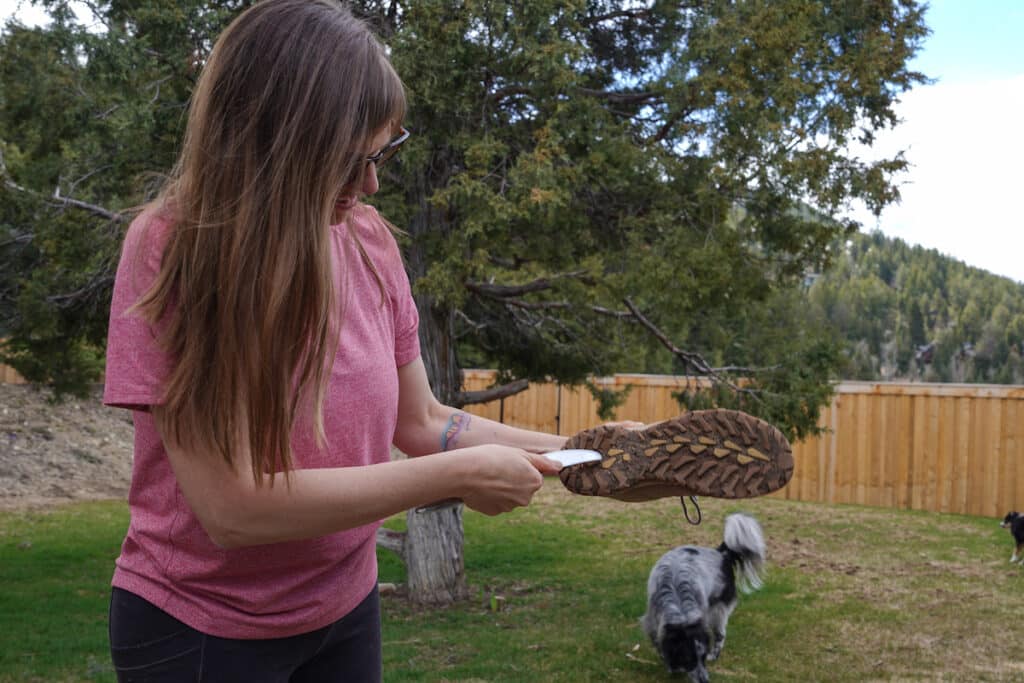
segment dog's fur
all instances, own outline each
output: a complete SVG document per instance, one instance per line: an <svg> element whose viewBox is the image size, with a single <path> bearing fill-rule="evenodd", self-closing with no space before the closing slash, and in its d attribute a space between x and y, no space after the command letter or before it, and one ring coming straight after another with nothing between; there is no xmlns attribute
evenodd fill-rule
<svg viewBox="0 0 1024 683"><path fill-rule="evenodd" d="M1024 514L1013 511L1006 515L1000 526L1004 528L1009 528L1012 535L1015 541L1015 549L1010 559L1010 563L1019 562L1024 566Z"/></svg>
<svg viewBox="0 0 1024 683"><path fill-rule="evenodd" d="M717 549L693 546L680 546L664 554L652 568L647 585L648 609L642 620L642 626L671 673L687 672L693 683L706 683L710 680L705 663L718 657L725 642L727 622L738 601L737 587L744 593L761 587L761 576L765 555L765 545L761 528L754 518L739 513L726 517L722 544Z"/></svg>

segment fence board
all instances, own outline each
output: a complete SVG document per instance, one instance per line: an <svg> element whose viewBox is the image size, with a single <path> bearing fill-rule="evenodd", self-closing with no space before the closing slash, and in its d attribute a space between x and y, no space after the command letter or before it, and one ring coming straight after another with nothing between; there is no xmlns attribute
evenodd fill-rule
<svg viewBox="0 0 1024 683"><path fill-rule="evenodd" d="M894 422L898 428L898 441L897 448L891 459L893 466L891 474L891 481L892 493L889 506L904 509L908 508L915 475L913 467L913 442L915 417L912 405L914 397L900 396L897 400L898 405ZM906 458L900 455L906 453Z"/></svg>
<svg viewBox="0 0 1024 683"><path fill-rule="evenodd" d="M922 509L926 504L925 499L930 473L927 463L928 443L927 427L930 422L930 397L915 396L911 398L913 405L911 411L914 420L912 431L911 462L909 480L907 506L911 508Z"/></svg>
<svg viewBox="0 0 1024 683"><path fill-rule="evenodd" d="M972 400L968 397L961 397L956 399L956 447L953 454L954 462L954 467L952 475L953 491L951 506L953 510L968 511L968 486L971 473L968 464L969 451L971 440L971 414Z"/></svg>
<svg viewBox="0 0 1024 683"><path fill-rule="evenodd" d="M1020 510L1024 507L1024 425L1022 421L1024 417L1024 402L1014 402L1011 407L1016 415L1011 423L1013 427L1010 433L1009 442L1013 447L1010 456L1016 467L1015 479L1016 485L1008 489L1009 497L1003 501L1004 505L1000 507L1000 511L1009 509Z"/></svg>
<svg viewBox="0 0 1024 683"><path fill-rule="evenodd" d="M1010 504L1017 500L1017 505L1021 505L1024 500L1024 468L1021 464L1022 452L1020 435L1022 414L1022 402L1008 402L1003 402L1004 416L1003 422L1002 443L1004 447L1003 458L1004 467L1000 479L1000 501ZM1010 510L997 507L997 517Z"/></svg>
<svg viewBox="0 0 1024 683"><path fill-rule="evenodd" d="M827 431L793 445L796 468L791 484L773 496L793 500L846 503L1001 517L1007 510L1024 508L1024 386L946 384L845 382L838 384L832 403L823 409L818 421ZM601 423L594 401L587 390L550 384L535 384L520 395L487 405L466 407L468 411L519 426L570 435ZM671 394L687 387L692 378L643 375L621 375L593 380L596 385L617 390L632 387L624 404L616 411L616 418L653 422L677 415L681 410ZM494 371L466 371L465 389L484 389L494 382Z"/></svg>
<svg viewBox="0 0 1024 683"><path fill-rule="evenodd" d="M936 396L928 396L927 403L928 426L926 432L926 440L924 446L924 459L927 469L926 488L922 496L921 509L930 510L938 510L938 502L939 470L937 464L939 458L940 440L940 399Z"/></svg>
<svg viewBox="0 0 1024 683"><path fill-rule="evenodd" d="M981 491L977 499L979 514L986 516L996 516L995 508L998 497L998 480L1001 458L1001 448L999 437L1002 430L1000 402L994 398L978 399L976 408L978 425L976 429L977 445L972 451L977 460L977 475L979 480Z"/></svg>

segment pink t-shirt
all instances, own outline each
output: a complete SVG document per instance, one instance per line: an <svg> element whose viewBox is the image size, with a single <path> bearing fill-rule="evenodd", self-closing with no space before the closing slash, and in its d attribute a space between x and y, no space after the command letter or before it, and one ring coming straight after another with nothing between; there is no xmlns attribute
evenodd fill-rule
<svg viewBox="0 0 1024 683"><path fill-rule="evenodd" d="M285 637L318 629L344 616L367 596L377 581L375 542L377 523L313 539L223 550L212 542L183 498L147 406L158 404L171 361L157 343L152 326L137 314L125 312L153 282L172 226L167 217L152 210L137 217L128 230L114 287L109 329L104 403L133 409L135 432L133 473L129 497L131 520L112 581L113 585L135 593L197 630L215 636L244 639ZM387 294L382 306L379 286L343 224L332 228L335 279L345 301L340 341L323 406L327 446L318 450L312 438L297 430L291 439L295 469L366 465L388 461L397 419L398 389L397 369L419 357L418 316L396 241L375 210L363 204L350 212L350 221L383 280Z"/></svg>

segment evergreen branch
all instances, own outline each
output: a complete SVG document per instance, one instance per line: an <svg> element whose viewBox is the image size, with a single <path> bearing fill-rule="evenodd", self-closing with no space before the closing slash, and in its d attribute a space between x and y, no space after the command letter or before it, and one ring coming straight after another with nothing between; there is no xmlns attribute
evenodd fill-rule
<svg viewBox="0 0 1024 683"><path fill-rule="evenodd" d="M88 202L67 196L61 195L59 187L56 187L52 198L58 202L47 201L52 206L69 206L81 209L103 217L115 223L125 222L126 217L122 214ZM6 186L18 192L32 195L44 199L48 199L40 193L20 185L10 177L3 156L2 150L0 150L0 176Z"/></svg>
<svg viewBox="0 0 1024 683"><path fill-rule="evenodd" d="M504 301L505 305L516 307L529 310L539 310L566 309L571 308L571 304L566 301L555 301L529 302L518 299L508 299Z"/></svg>
<svg viewBox="0 0 1024 683"><path fill-rule="evenodd" d="M454 404L458 407L474 404L486 403L495 400L503 399L521 392L527 389L529 385L529 381L525 379L518 379L518 380L484 390L459 392L454 398Z"/></svg>
<svg viewBox="0 0 1024 683"><path fill-rule="evenodd" d="M97 4L97 3L90 0L79 0L91 13L94 19L102 23L109 34L114 30L109 20L107 19L106 14Z"/></svg>
<svg viewBox="0 0 1024 683"><path fill-rule="evenodd" d="M95 297L97 293L108 290L112 285L114 281L114 274L107 272L96 272L87 284L73 292L62 294L51 295L46 297L47 302L55 304L61 308L66 309L71 308L79 302L87 301L91 298Z"/></svg>
<svg viewBox="0 0 1024 683"><path fill-rule="evenodd" d="M465 312L460 309L454 309L454 315L462 320L471 328L476 331L479 331L485 327L485 324L476 322L470 318Z"/></svg>
<svg viewBox="0 0 1024 683"><path fill-rule="evenodd" d="M636 9L632 10L626 9L614 11L588 18L583 24L588 26L610 20L624 18L646 21L650 14L649 10L643 9Z"/></svg>
<svg viewBox="0 0 1024 683"><path fill-rule="evenodd" d="M172 78L172 76L166 76L153 82L146 86L146 89L154 88L154 94L150 101L150 105L155 105L159 98L162 84L166 82Z"/></svg>
<svg viewBox="0 0 1024 683"><path fill-rule="evenodd" d="M666 119L657 132L650 138L645 141L648 144L657 143L663 141L677 124L688 116L692 111L688 109L684 109L677 112L672 116Z"/></svg>
<svg viewBox="0 0 1024 683"><path fill-rule="evenodd" d="M488 260L491 264L499 266L507 270L519 270L523 264L527 263L530 261L522 258L517 255L510 259L491 255L488 256Z"/></svg>
<svg viewBox="0 0 1024 683"><path fill-rule="evenodd" d="M762 402L758 392L740 387L721 375L719 370L711 367L701 355L678 348L663 332L642 314L628 296L623 301L638 321L664 346L674 355L681 360L688 366L694 368L698 374L705 375L717 383L725 385L735 393L748 395L758 401Z"/></svg>
<svg viewBox="0 0 1024 683"><path fill-rule="evenodd" d="M508 305L524 309L531 310L571 309L574 305L569 302L565 301L529 302L517 299L509 299L503 302ZM590 305L586 308L595 313L608 317L613 317L626 322L639 322L632 312L626 311L616 311L602 306L594 305Z"/></svg>
<svg viewBox="0 0 1024 683"><path fill-rule="evenodd" d="M112 167L112 164L105 164L87 173L81 177L71 182L69 189L69 192L73 193L78 185L91 177Z"/></svg>
<svg viewBox="0 0 1024 683"><path fill-rule="evenodd" d="M579 87L575 90L580 94L586 96L598 98L617 104L638 105L648 104L653 100L660 99L663 94L653 91L629 92L619 92L599 90Z"/></svg>
<svg viewBox="0 0 1024 683"><path fill-rule="evenodd" d="M651 11L646 8L635 8L631 9L620 9L589 17L581 21L582 24L589 27L596 24L611 20L624 18L642 22L647 22L651 16ZM698 6L700 3L676 3L677 10L691 10Z"/></svg>
<svg viewBox="0 0 1024 683"><path fill-rule="evenodd" d="M579 279L588 273L585 269L566 273L559 273L549 277L539 278L531 282L518 285L498 285L494 284L468 281L465 284L466 288L477 294L495 299L506 299L520 296L524 294L550 289L553 285L553 281L566 278L574 278Z"/></svg>
<svg viewBox="0 0 1024 683"><path fill-rule="evenodd" d="M121 108L121 104L115 104L105 110L99 113L93 115L93 119L103 120L110 116L111 114Z"/></svg>
<svg viewBox="0 0 1024 683"><path fill-rule="evenodd" d="M719 373L727 372L741 374L745 376L755 375L765 372L776 371L782 369L782 365L777 365L773 366L761 367L760 368L740 366L723 366L715 367L714 370Z"/></svg>
<svg viewBox="0 0 1024 683"><path fill-rule="evenodd" d="M629 322L639 322L632 312L626 311L617 311L600 306L593 305L589 308L594 312L598 314L610 317L614 317Z"/></svg>
<svg viewBox="0 0 1024 683"><path fill-rule="evenodd" d="M30 243L34 240L35 236L33 233L21 233L4 242L0 242L0 249L16 244L26 244Z"/></svg>
<svg viewBox="0 0 1024 683"><path fill-rule="evenodd" d="M62 195L60 193L59 187L55 187L53 198L58 201L60 206L69 206L81 209L108 219L113 222L118 223L124 222L126 219L124 215L120 213L112 211L101 206L71 197Z"/></svg>
<svg viewBox="0 0 1024 683"><path fill-rule="evenodd" d="M530 88L523 86L511 86L496 90L488 94L487 98L492 101L498 103L510 97L520 95L526 95L532 92Z"/></svg>

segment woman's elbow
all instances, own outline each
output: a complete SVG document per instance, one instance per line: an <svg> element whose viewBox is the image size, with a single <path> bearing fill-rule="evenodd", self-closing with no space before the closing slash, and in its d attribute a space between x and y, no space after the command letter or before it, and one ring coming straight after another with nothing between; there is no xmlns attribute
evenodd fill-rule
<svg viewBox="0 0 1024 683"><path fill-rule="evenodd" d="M420 419L416 420L404 420L394 434L393 445L406 456L415 457L437 452L442 449L438 438L442 430L432 421L428 419Z"/></svg>
<svg viewBox="0 0 1024 683"><path fill-rule="evenodd" d="M200 524L212 542L221 549L230 550L265 543L260 532L260 526L256 520L256 515L251 512L251 502L245 501L243 497L224 496L204 506L192 507Z"/></svg>
<svg viewBox="0 0 1024 683"><path fill-rule="evenodd" d="M243 529L226 525L222 525L216 526L212 525L208 526L204 524L204 528L211 541L219 548L223 550L233 550L257 544L251 538Z"/></svg>
<svg viewBox="0 0 1024 683"><path fill-rule="evenodd" d="M431 396L430 400L417 411L414 417L400 418L393 445L409 456L421 456L440 452L446 450L444 436L453 425L454 416L462 413L439 402Z"/></svg>
<svg viewBox="0 0 1024 683"><path fill-rule="evenodd" d="M393 440L393 446L404 455L408 457L417 457L429 453L416 440L402 434L396 433Z"/></svg>

